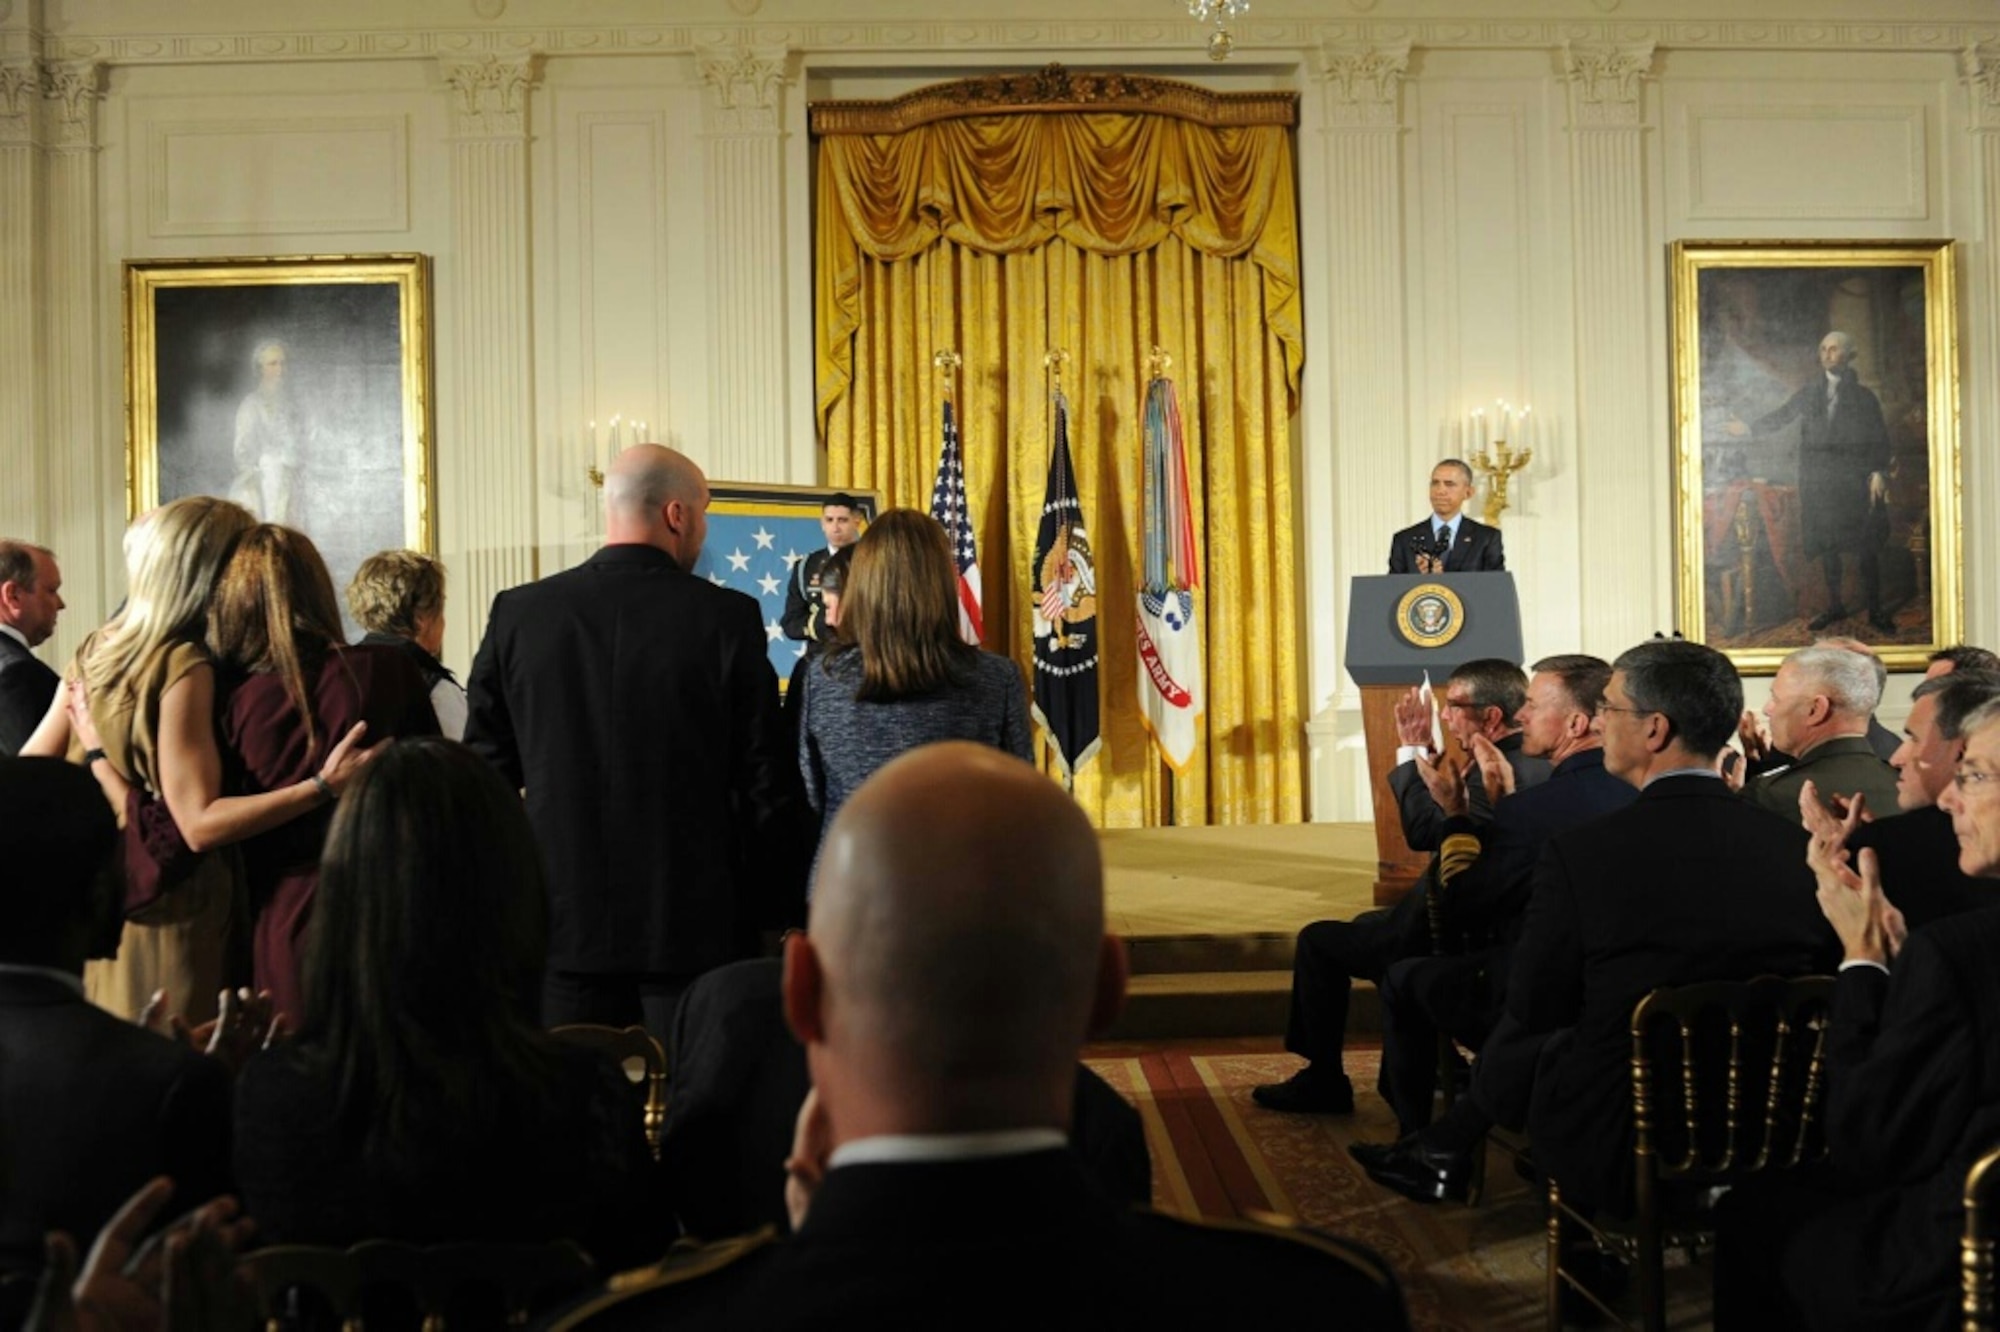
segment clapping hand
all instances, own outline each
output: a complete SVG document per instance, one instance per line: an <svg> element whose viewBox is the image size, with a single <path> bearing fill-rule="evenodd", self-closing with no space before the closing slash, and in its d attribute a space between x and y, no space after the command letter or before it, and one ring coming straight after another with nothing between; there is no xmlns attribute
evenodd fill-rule
<svg viewBox="0 0 2000 1332"><path fill-rule="evenodd" d="M169 996L165 990L156 991L138 1016L138 1025L219 1060L234 1074L251 1055L279 1040L286 1032L286 1017L274 1010L268 991L253 992L246 987L233 992L224 989L218 996L218 1017L191 1028L180 1015L168 1013Z"/></svg>
<svg viewBox="0 0 2000 1332"><path fill-rule="evenodd" d="M1739 719L1737 734L1745 758L1752 764L1762 761L1771 751L1771 738L1765 718L1753 710L1745 709Z"/></svg>
<svg viewBox="0 0 2000 1332"><path fill-rule="evenodd" d="M254 1309L235 1273L235 1254L245 1246L254 1229L232 1197L217 1198L189 1213L144 1243L140 1241L173 1192L170 1178L155 1177L128 1200L98 1234L79 1276L75 1240L62 1232L52 1232L46 1239L46 1265L26 1328L33 1332L155 1332L159 1329L254 1329Z"/></svg>
<svg viewBox="0 0 2000 1332"><path fill-rule="evenodd" d="M1515 772L1505 756L1491 740L1482 734L1475 734L1471 741L1472 756L1478 767L1489 804L1515 792Z"/></svg>
<svg viewBox="0 0 2000 1332"><path fill-rule="evenodd" d="M1394 715L1397 728L1399 745L1430 748L1433 736L1433 712L1430 704L1419 687L1412 686L1395 704Z"/></svg>
<svg viewBox="0 0 2000 1332"><path fill-rule="evenodd" d="M1845 960L1874 962L1886 966L1900 950L1908 931L1902 914L1883 894L1877 859L1872 849L1864 849L1854 858L1846 842L1866 816L1865 799L1858 795L1849 801L1844 815L1837 818L1821 804L1815 785L1808 780L1800 791L1800 809L1810 840L1806 859L1816 878L1819 905L1842 942Z"/></svg>
<svg viewBox="0 0 2000 1332"><path fill-rule="evenodd" d="M1434 762L1423 756L1415 760L1417 769L1433 799L1448 817L1464 815L1469 807L1467 774L1471 766L1469 761L1463 765L1455 767L1443 758Z"/></svg>
<svg viewBox="0 0 2000 1332"><path fill-rule="evenodd" d="M785 1199L789 1220L794 1233L803 1225L814 1196L825 1175L832 1148L831 1125L817 1095L817 1088L809 1090L797 1116L793 1148L784 1165L787 1172Z"/></svg>

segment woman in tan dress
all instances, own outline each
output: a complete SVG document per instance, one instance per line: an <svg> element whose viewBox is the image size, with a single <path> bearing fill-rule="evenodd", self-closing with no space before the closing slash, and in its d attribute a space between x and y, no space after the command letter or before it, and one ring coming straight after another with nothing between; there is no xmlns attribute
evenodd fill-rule
<svg viewBox="0 0 2000 1332"><path fill-rule="evenodd" d="M240 914L234 855L214 853L218 848L294 818L326 802L362 758L350 734L329 755L317 779L256 796L221 798L222 765L215 730L215 672L203 644L210 599L237 540L255 524L249 512L225 500L200 495L174 501L151 514L128 553L128 594L125 608L85 640L65 675L67 683L22 753L67 757L91 768L123 821L132 784L164 802L189 851L206 854L195 869L152 903L129 916L117 957L88 963L84 982L91 1001L120 1016L135 1017L156 991L165 990L171 1009L195 1024L214 1016Z"/></svg>

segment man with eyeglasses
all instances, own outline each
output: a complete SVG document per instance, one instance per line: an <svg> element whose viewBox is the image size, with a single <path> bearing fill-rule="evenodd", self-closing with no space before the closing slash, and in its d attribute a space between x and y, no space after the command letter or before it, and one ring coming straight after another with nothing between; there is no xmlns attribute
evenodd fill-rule
<svg viewBox="0 0 2000 1332"><path fill-rule="evenodd" d="M1295 945L1293 982L1285 1047L1308 1061L1286 1081L1254 1087L1253 1099L1267 1108L1286 1112L1346 1114L1354 1109L1352 1084L1343 1068L1344 1038L1354 978L1379 982L1391 962L1431 952L1425 895L1419 888L1392 907L1370 911L1351 921L1317 921L1302 929ZM1515 663L1497 659L1478 659L1457 667L1446 684L1441 720L1470 755L1478 740L1491 746L1519 790L1545 781L1551 769L1547 759L1523 754L1520 733L1513 720L1526 698L1527 677ZM1435 851L1442 844L1447 816L1428 787L1422 768L1433 764L1429 705L1414 688L1396 707L1402 747L1388 781L1398 800L1405 840L1414 850ZM1467 812L1480 825L1492 818L1492 804L1476 766L1467 776Z"/></svg>
<svg viewBox="0 0 2000 1332"><path fill-rule="evenodd" d="M1741 680L1725 655L1698 643L1663 640L1644 643L1619 656L1598 717L1606 770L1640 791L1631 806L1552 838L1542 856L1511 974L1507 1010L1526 1035L1547 1037L1534 1076L1526 1123L1537 1167L1579 1208L1621 1212L1631 1205L1630 1015L1636 1003L1655 987L1809 973L1831 962L1835 941L1812 901L1802 830L1737 798L1720 777L1717 764L1742 708Z"/></svg>
<svg viewBox="0 0 2000 1332"><path fill-rule="evenodd" d="M1778 1176L1727 1198L1718 1239L1717 1327L1903 1328L1956 1326L1962 1193L1970 1166L2000 1138L2000 912L1966 911L1907 932L1897 901L1905 889L1885 876L1875 851L1850 852L1837 824L1813 836L1809 853L1821 907L1839 935L1844 950L1827 1032L1825 1125L1831 1178L1802 1183ZM2000 698L1973 709L1960 726L1964 752L1936 801L1951 821L1963 874L1986 880L2000 878Z"/></svg>

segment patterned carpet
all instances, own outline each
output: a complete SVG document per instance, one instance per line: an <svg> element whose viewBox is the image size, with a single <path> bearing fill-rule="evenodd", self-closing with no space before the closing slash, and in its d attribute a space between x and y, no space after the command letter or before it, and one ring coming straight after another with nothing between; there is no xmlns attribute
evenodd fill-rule
<svg viewBox="0 0 2000 1332"><path fill-rule="evenodd" d="M1226 1217L1271 1211L1369 1244L1394 1267L1403 1281L1413 1324L1417 1329L1520 1329L1542 1327L1543 1207L1503 1154L1493 1152L1485 1197L1478 1207L1414 1205L1374 1185L1345 1150L1352 1141L1383 1141L1393 1136L1393 1116L1379 1098L1359 1089L1372 1088L1379 1056L1375 1051L1349 1051L1348 1066L1359 1094L1354 1116L1287 1115L1264 1110L1249 1099L1252 1086L1288 1077L1301 1061L1261 1042L1095 1045L1085 1061L1142 1112L1154 1161L1156 1207L1181 1214ZM1670 1321L1677 1329L1707 1326L1706 1270L1669 1271Z"/></svg>

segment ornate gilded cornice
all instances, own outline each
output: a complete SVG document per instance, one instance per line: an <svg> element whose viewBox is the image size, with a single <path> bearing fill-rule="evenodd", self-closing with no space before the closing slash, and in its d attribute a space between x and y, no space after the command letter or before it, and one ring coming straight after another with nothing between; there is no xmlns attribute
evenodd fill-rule
<svg viewBox="0 0 2000 1332"><path fill-rule="evenodd" d="M1297 125L1298 94L1290 92L1217 93L1186 82L1120 73L1074 72L1052 63L1040 71L979 76L925 87L891 100L820 102L809 106L811 131L817 135L896 133L930 123L974 115L1088 111L1142 112L1176 117L1211 126Z"/></svg>

